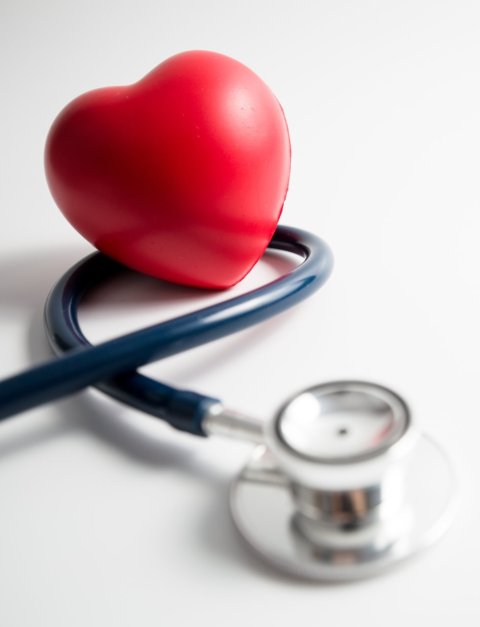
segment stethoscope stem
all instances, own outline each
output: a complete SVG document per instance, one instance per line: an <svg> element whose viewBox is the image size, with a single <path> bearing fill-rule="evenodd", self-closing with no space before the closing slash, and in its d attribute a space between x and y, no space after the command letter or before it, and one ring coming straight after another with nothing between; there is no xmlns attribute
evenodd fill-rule
<svg viewBox="0 0 480 627"><path fill-rule="evenodd" d="M207 435L215 435L252 442L256 444L263 444L265 439L264 430L265 422L247 415L225 407L220 403L213 403L208 409L204 417L202 425L204 430Z"/></svg>

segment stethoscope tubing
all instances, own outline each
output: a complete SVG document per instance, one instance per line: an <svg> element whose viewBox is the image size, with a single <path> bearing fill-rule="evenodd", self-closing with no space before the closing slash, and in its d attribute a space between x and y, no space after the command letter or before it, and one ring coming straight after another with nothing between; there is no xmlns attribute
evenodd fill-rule
<svg viewBox="0 0 480 627"><path fill-rule="evenodd" d="M65 353L56 359L0 382L0 420L37 406L66 396L93 385L121 401L166 420L176 427L201 435L205 435L201 427L201 419L206 407L217 400L191 392L181 391L148 378L135 371L140 366L184 351L231 334L261 322L306 298L326 281L332 269L332 255L327 245L314 234L291 227L279 226L269 245L270 249L286 251L302 256L304 261L288 274L247 293L199 310L93 346L88 341L79 327L78 310L81 301L87 292L101 282L123 270L123 266L99 253L95 253L79 263L65 273L52 290L45 305L45 326L52 348L58 353Z"/></svg>

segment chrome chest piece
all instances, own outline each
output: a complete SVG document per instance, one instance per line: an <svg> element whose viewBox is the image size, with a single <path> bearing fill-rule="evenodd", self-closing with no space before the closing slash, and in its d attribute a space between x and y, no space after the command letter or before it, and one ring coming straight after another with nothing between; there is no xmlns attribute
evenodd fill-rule
<svg viewBox="0 0 480 627"><path fill-rule="evenodd" d="M281 569L302 577L330 581L354 580L373 575L413 554L437 540L447 529L452 519L455 483L451 468L441 449L413 426L410 411L402 399L387 388L366 382L343 381L320 385L306 390L286 403L265 430L264 443L255 448L249 461L231 488L231 510L238 529L249 545L265 559Z"/></svg>

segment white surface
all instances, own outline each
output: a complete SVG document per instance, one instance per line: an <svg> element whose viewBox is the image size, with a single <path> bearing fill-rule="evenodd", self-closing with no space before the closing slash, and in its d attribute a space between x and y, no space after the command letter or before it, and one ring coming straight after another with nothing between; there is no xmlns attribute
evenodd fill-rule
<svg viewBox="0 0 480 627"><path fill-rule="evenodd" d="M437 548L383 578L349 586L321 587L278 576L245 551L230 523L225 499L229 480L248 453L245 445L215 441L204 442L172 431L91 392L26 414L0 428L0 625L7 627L202 625L296 624L374 625L479 624L479 505L477 485L480 470L479 347L480 287L480 184L480 5L472 1L343 2L143 0L97 2L2 0L0 7L0 155L2 228L0 234L0 374L6 375L48 357L40 321L44 298L59 273L90 249L57 212L44 181L42 158L44 138L57 111L77 94L94 87L133 82L170 54L184 49L207 48L230 54L256 70L271 86L284 106L291 131L294 158L290 192L282 221L312 229L322 235L334 249L337 267L328 285L309 302L261 327L148 369L172 382L220 396L239 409L267 416L295 389L333 378L369 378L391 386L406 396L424 428L446 445L456 464L462 488L459 514L451 532ZM86 324L95 340L195 304L187 295L146 282L137 287L106 291L111 304L87 313ZM249 284L274 270L264 262Z"/></svg>

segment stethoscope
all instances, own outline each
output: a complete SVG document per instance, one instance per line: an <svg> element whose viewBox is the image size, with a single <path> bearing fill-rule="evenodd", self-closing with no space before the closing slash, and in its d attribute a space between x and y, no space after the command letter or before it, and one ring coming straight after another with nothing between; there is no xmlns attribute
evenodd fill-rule
<svg viewBox="0 0 480 627"><path fill-rule="evenodd" d="M59 358L0 382L0 419L93 385L113 398L168 422L173 427L200 436L221 435L252 441L256 445L243 471L233 482L230 495L231 513L237 528L250 547L276 567L302 577L330 581L352 580L375 575L439 540L451 523L454 509L455 482L452 469L441 448L416 428L405 400L385 386L361 381L337 381L312 387L287 400L268 423L229 410L218 399L168 386L137 372L138 367L228 335L261 322L303 300L321 286L331 273L332 258L328 245L311 233L283 226L278 228L268 247L298 255L303 261L290 273L251 292L92 347L80 328L77 311L86 292L124 270L123 266L97 252L74 266L59 280L48 297L45 308L45 325L48 338Z"/></svg>

